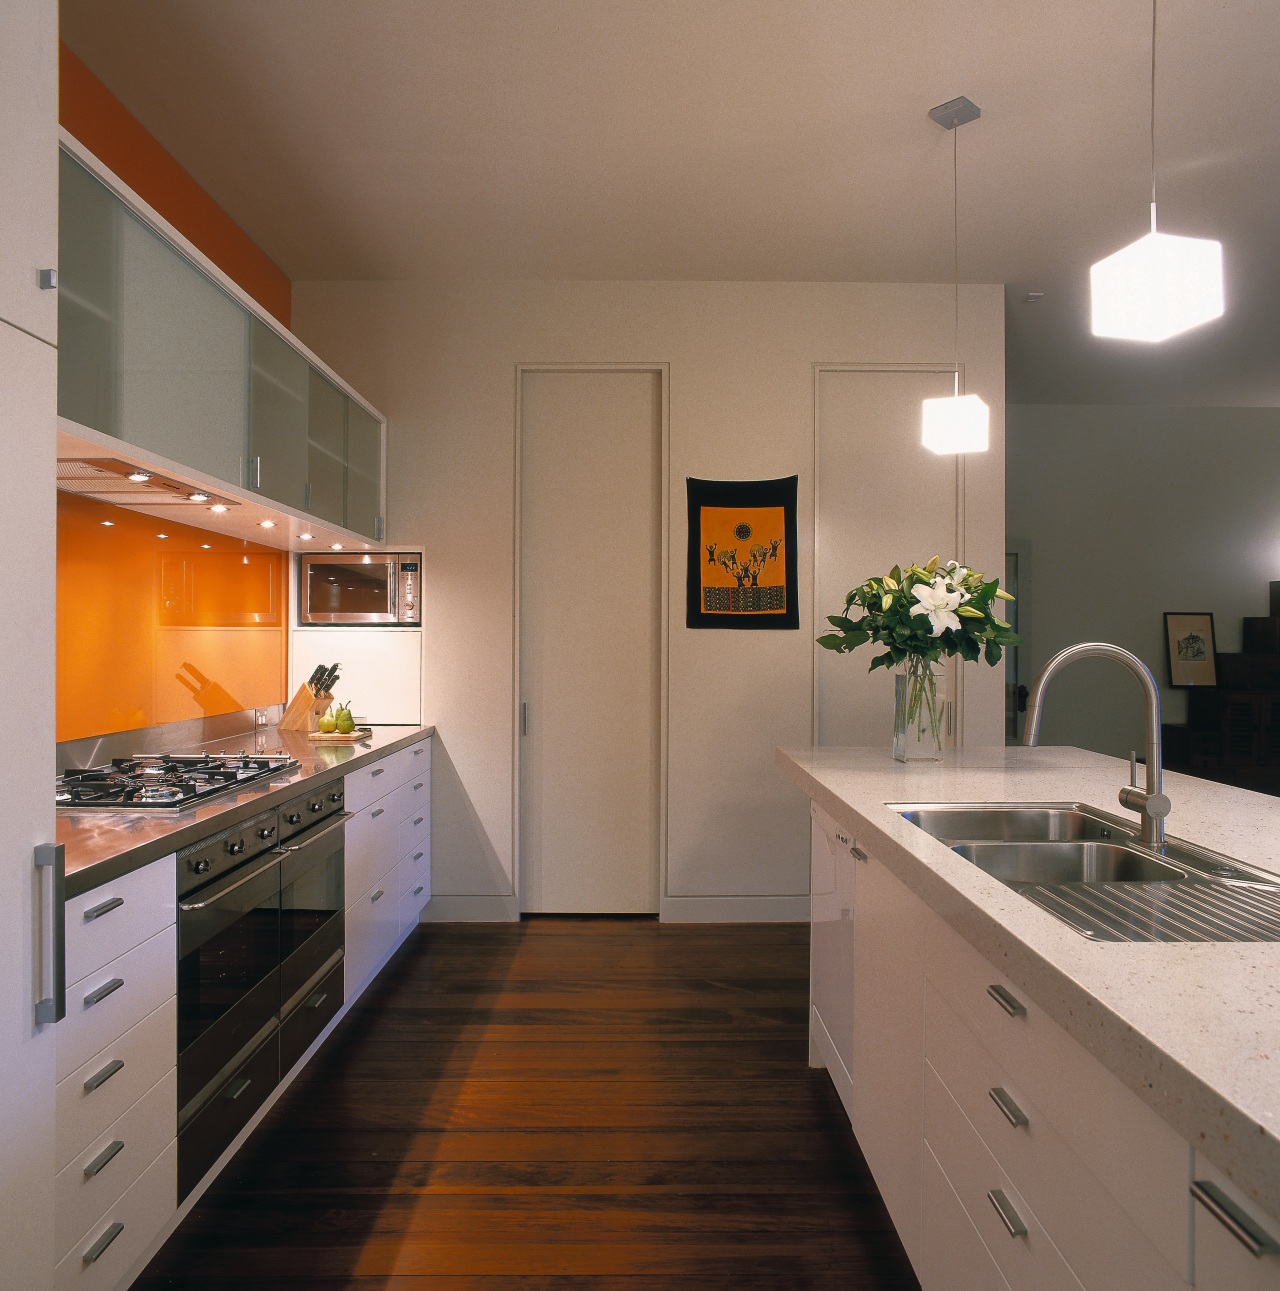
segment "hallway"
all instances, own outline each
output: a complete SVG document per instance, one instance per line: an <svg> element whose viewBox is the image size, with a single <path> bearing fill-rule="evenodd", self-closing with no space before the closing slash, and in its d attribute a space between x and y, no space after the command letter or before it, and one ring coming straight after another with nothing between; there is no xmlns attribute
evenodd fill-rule
<svg viewBox="0 0 1280 1291"><path fill-rule="evenodd" d="M514 924L425 924L409 940L137 1282L138 1291L475 1291L617 1288L623 1291L678 1291L682 1288L839 1288L873 1291L917 1287L826 1073L806 1067L808 928L803 925L679 925L647 920L545 917Z"/></svg>

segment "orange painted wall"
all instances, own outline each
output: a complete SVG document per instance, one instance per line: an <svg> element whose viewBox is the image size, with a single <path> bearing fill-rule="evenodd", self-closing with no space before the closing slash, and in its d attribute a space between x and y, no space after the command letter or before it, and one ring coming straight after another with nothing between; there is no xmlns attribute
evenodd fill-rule
<svg viewBox="0 0 1280 1291"><path fill-rule="evenodd" d="M283 703L287 684L286 553L168 521L59 491L57 565L57 741L63 741Z"/></svg>
<svg viewBox="0 0 1280 1291"><path fill-rule="evenodd" d="M65 44L60 46L59 120L62 126L287 328L291 319L291 281Z"/></svg>

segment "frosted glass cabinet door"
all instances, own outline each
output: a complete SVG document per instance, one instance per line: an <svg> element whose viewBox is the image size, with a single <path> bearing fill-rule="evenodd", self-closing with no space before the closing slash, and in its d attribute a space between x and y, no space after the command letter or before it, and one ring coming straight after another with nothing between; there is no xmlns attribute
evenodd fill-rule
<svg viewBox="0 0 1280 1291"><path fill-rule="evenodd" d="M59 415L107 434L118 435L118 347L119 311L117 239L119 203L109 191L66 153L59 153L59 250L57 402Z"/></svg>
<svg viewBox="0 0 1280 1291"><path fill-rule="evenodd" d="M376 540L382 539L381 524L382 427L380 422L354 401L348 400L347 439L346 528Z"/></svg>
<svg viewBox="0 0 1280 1291"><path fill-rule="evenodd" d="M118 215L119 251L119 356L118 435L125 440L230 483L240 483L245 437L246 312L169 244L121 206Z"/></svg>
<svg viewBox="0 0 1280 1291"><path fill-rule="evenodd" d="M344 524L346 412L347 397L312 367L309 374L308 419L307 425L308 445L307 475L309 496L307 509L317 517L339 526Z"/></svg>
<svg viewBox="0 0 1280 1291"><path fill-rule="evenodd" d="M310 367L306 360L271 329L256 319L252 319L251 343L249 487L281 503L301 510L306 509L306 488L308 464L308 403Z"/></svg>

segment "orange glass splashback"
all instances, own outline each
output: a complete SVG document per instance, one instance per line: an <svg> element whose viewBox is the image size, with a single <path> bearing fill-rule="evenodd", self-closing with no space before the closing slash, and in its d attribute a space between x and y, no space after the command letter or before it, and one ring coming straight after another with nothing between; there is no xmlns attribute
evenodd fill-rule
<svg viewBox="0 0 1280 1291"><path fill-rule="evenodd" d="M286 555L273 549L172 522L161 522L139 513L63 492L58 493L57 602L57 740L63 741L284 703L287 683Z"/></svg>

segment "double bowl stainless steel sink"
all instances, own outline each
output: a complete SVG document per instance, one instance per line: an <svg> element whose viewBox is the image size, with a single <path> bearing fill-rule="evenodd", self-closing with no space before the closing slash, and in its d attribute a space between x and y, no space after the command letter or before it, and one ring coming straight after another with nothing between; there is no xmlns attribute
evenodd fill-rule
<svg viewBox="0 0 1280 1291"><path fill-rule="evenodd" d="M1232 859L1170 837L1158 853L1143 846L1130 824L1084 804L959 804L893 805L903 818L946 844L958 855L1015 890L1091 939L1113 941L1280 941L1280 877L1242 865Z"/></svg>

